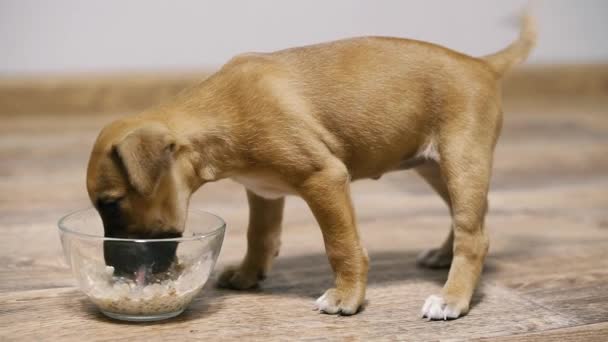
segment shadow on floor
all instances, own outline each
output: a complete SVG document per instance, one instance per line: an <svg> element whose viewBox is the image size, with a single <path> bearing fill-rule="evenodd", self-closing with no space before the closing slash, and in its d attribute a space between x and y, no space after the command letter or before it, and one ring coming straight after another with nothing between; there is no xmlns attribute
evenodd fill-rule
<svg viewBox="0 0 608 342"><path fill-rule="evenodd" d="M311 254L298 256L278 257L272 270L266 279L256 288L246 291L250 293L258 293L262 295L283 295L316 298L322 294L326 289L333 287L333 274L325 254ZM384 252L370 252L370 268L367 285L377 287L387 284L402 282L433 282L441 286L445 283L448 273L448 269L428 269L417 267L415 262L418 252L406 251L388 251ZM237 295L240 291L221 289L215 289L213 296ZM496 273L497 267L488 259L484 268L484 274ZM474 298L473 305L479 302L484 295L478 292ZM214 283L222 269L216 269L213 281Z"/></svg>
<svg viewBox="0 0 608 342"><path fill-rule="evenodd" d="M279 257L276 262L273 271L269 274L267 279L256 288L245 292L215 288L215 282L222 268L217 269L201 293L183 314L175 318L158 322L138 323L142 325L160 324L160 325L199 319L211 315L221 310L223 298L227 296L237 296L242 293L276 296L296 296L314 299L321 295L325 290L333 286L333 275L325 254L311 254L288 257ZM389 252L370 252L371 265L367 285L376 287L401 282L433 282L441 286L446 281L448 270L444 269L435 270L420 268L415 265L416 253L412 252L387 251ZM73 301L66 303L70 308L79 307L89 318L108 323L129 324L134 323L117 321L104 316L84 295L72 296ZM482 301L484 296L482 287L480 287L472 300L471 307L475 306ZM484 270L485 274L496 272L496 266L491 262L487 262Z"/></svg>

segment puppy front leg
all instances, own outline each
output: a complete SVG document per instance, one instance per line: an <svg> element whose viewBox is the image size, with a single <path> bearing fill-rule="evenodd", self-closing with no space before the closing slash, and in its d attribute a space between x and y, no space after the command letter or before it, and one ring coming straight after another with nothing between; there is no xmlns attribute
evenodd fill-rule
<svg viewBox="0 0 608 342"><path fill-rule="evenodd" d="M267 199L259 196L248 190L247 195L249 206L249 223L247 237L248 244L245 258L239 266L235 267L229 267L222 273L217 284L221 287L236 289L246 289L251 288L257 285L258 281L264 279L266 275L270 270L274 258L278 255L280 244L281 225L282 221L284 205L284 198L276 199Z"/></svg>
<svg viewBox="0 0 608 342"><path fill-rule="evenodd" d="M351 315L357 313L365 298L368 268L368 256L360 241L356 226L353 207L350 195L350 178L345 166L340 162L335 162L332 166L324 169L309 177L301 188L300 193L311 209L321 229L329 262L335 274L335 287L326 291L316 302L316 306L320 311L330 314L336 314Z"/></svg>

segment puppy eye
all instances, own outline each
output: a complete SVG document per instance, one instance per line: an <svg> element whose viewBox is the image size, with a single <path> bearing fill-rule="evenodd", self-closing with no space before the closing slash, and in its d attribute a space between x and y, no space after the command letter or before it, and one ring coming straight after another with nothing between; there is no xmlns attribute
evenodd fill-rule
<svg viewBox="0 0 608 342"><path fill-rule="evenodd" d="M101 209L108 211L117 210L119 209L119 205L122 198L117 198L115 199L109 199L99 200L98 203L98 207Z"/></svg>

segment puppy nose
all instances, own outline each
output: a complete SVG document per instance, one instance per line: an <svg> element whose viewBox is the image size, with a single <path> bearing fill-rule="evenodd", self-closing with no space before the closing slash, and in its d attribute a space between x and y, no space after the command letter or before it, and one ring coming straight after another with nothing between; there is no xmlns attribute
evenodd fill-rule
<svg viewBox="0 0 608 342"><path fill-rule="evenodd" d="M106 265L114 267L114 271L116 275L125 276L131 276L135 275L137 271L143 268L148 272L155 273L165 272L175 260L178 243L174 241L155 241L153 240L144 242L113 240L104 241L104 257ZM165 238L179 237L174 234Z"/></svg>

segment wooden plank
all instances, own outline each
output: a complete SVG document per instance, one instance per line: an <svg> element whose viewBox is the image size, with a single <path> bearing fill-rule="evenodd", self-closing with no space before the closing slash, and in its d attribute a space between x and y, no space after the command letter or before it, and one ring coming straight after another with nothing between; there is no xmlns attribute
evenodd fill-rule
<svg viewBox="0 0 608 342"><path fill-rule="evenodd" d="M572 317L576 317L589 323L605 322L608 318L608 266L595 265L591 256L583 262L594 264L595 268L566 272L560 267L555 266L557 262L552 265L560 271L549 274L531 274L527 276L500 282L511 288L515 288L517 292L542 306ZM608 257L604 254L603 258Z"/></svg>
<svg viewBox="0 0 608 342"><path fill-rule="evenodd" d="M111 339L140 340L161 339L182 340L186 339L215 340L223 339L268 340L291 340L295 339L330 340L354 338L363 340L378 339L400 340L412 338L426 340L496 336L550 329L572 325L578 322L520 299L513 293L491 286L483 287L483 301L478 301L470 315L455 321L427 322L419 317L419 311L423 298L430 292L438 291L440 286L433 280L412 281L370 287L368 298L370 307L355 317L344 317L325 315L312 311L312 303L318 292L297 286L300 279L286 273L280 272L268 289L246 293L238 293L207 288L184 315L170 321L154 324L118 324L100 315L83 295L72 289L54 289L0 294L0 319L4 325L1 334L26 340L39 339L56 340Z"/></svg>
<svg viewBox="0 0 608 342"><path fill-rule="evenodd" d="M540 333L521 334L509 336L486 338L475 339L472 341L520 342L542 342L565 341L596 342L604 342L608 340L608 323L602 323L592 324L551 330Z"/></svg>

